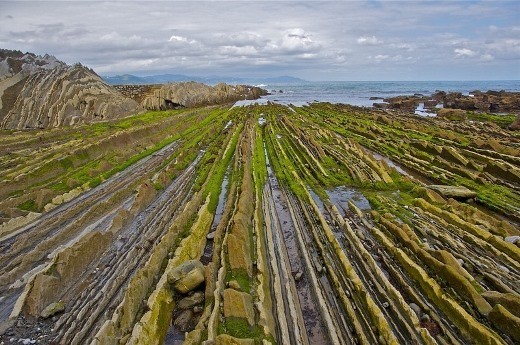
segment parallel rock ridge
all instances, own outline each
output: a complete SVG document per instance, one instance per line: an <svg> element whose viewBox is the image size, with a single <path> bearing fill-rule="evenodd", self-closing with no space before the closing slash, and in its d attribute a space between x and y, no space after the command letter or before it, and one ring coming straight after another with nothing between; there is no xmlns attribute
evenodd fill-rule
<svg viewBox="0 0 520 345"><path fill-rule="evenodd" d="M120 120L49 130L0 132L0 218L0 344L31 342L41 344L88 345L237 344L327 344L509 344L520 344L520 135L494 123L496 116L482 115L481 122L456 121L326 103L295 107L269 103L260 105L206 107L148 112Z"/></svg>
<svg viewBox="0 0 520 345"><path fill-rule="evenodd" d="M94 71L79 64L69 66L53 57L46 55L42 57L28 53L24 54L18 51L0 50L0 127L6 129L45 128L74 125L80 123L88 123L127 116L137 112L141 109L136 102L123 96L116 90L104 82Z"/></svg>

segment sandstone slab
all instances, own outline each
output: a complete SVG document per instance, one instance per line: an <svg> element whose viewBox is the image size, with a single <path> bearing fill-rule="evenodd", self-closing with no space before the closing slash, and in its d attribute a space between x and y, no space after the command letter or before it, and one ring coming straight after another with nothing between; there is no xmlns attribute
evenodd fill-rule
<svg viewBox="0 0 520 345"><path fill-rule="evenodd" d="M224 289L224 317L234 317L247 319L247 320L250 325L254 325L254 312L253 307L252 296L246 293L237 291L233 289Z"/></svg>
<svg viewBox="0 0 520 345"><path fill-rule="evenodd" d="M439 193L445 197L449 198L460 199L471 199L476 197L477 195L476 193L463 186L438 185L431 185L427 187Z"/></svg>

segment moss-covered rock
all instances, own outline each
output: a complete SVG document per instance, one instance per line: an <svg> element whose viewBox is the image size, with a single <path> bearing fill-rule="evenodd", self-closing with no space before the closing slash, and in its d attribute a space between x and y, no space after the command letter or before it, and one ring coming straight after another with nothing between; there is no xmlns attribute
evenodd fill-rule
<svg viewBox="0 0 520 345"><path fill-rule="evenodd" d="M520 318L515 316L500 304L497 304L489 314L489 318L494 325L499 329L508 335L513 339L514 343L520 343Z"/></svg>
<svg viewBox="0 0 520 345"><path fill-rule="evenodd" d="M515 293L503 293L495 291L487 291L481 294L493 307L498 304L499 304L506 308L510 312L516 316L520 318L520 296Z"/></svg>

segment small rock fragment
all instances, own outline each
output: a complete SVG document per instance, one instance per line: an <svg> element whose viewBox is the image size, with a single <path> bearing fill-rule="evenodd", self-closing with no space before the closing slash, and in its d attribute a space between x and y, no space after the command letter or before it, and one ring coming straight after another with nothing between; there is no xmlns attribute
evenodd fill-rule
<svg viewBox="0 0 520 345"><path fill-rule="evenodd" d="M520 236L507 236L509 237L505 237L504 240L509 243L515 244L519 244L520 242Z"/></svg>
<svg viewBox="0 0 520 345"><path fill-rule="evenodd" d="M228 287L235 290L240 291L242 290L240 285L236 280L232 280L227 283Z"/></svg>

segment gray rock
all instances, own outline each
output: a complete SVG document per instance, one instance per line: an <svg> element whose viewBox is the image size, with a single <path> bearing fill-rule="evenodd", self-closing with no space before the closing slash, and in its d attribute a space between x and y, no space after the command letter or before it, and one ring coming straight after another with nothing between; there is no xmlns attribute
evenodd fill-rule
<svg viewBox="0 0 520 345"><path fill-rule="evenodd" d="M247 99L257 99L261 96L267 94L265 90L257 87L242 85L229 85L222 83L213 86L209 86L201 83L193 82L180 82L182 83L165 84L147 94L142 103L145 108L151 110L162 110L180 107L191 107L205 105L211 105L222 104Z"/></svg>
<svg viewBox="0 0 520 345"><path fill-rule="evenodd" d="M174 326L183 332L189 331L192 327L193 312L191 309L187 309L178 315L174 322Z"/></svg>
<svg viewBox="0 0 520 345"><path fill-rule="evenodd" d="M213 240L215 238L216 232L217 231L212 231L214 232L211 232L205 237L209 240Z"/></svg>
<svg viewBox="0 0 520 345"><path fill-rule="evenodd" d="M104 121L133 114L141 110L137 102L122 95L111 86L107 84L93 71L79 64L69 66L53 57L42 57L29 53L19 56L13 51L6 51L13 64L10 72L0 78L0 91L15 83L15 87L8 88L9 97L2 97L3 101L0 100L0 127L13 129L36 128L49 128Z"/></svg>
<svg viewBox="0 0 520 345"><path fill-rule="evenodd" d="M416 304L414 303L410 303L409 305L412 310L414 311L418 318L421 316L422 312L421 308Z"/></svg>
<svg viewBox="0 0 520 345"><path fill-rule="evenodd" d="M520 243L520 236L507 236L509 237L505 237L504 240L509 243L516 244Z"/></svg>
<svg viewBox="0 0 520 345"><path fill-rule="evenodd" d="M431 319L429 315L425 313L425 315L424 313L421 317L421 322L425 323L430 322Z"/></svg>
<svg viewBox="0 0 520 345"><path fill-rule="evenodd" d="M178 302L178 308L183 309L188 309L193 307L204 302L204 293L202 292L197 292L189 296L184 298Z"/></svg>

